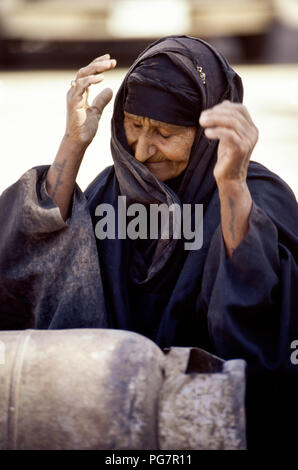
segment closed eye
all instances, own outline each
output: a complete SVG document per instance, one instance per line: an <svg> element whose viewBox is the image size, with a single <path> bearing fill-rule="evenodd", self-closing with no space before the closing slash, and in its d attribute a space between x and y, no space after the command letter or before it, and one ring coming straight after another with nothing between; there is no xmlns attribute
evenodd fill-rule
<svg viewBox="0 0 298 470"><path fill-rule="evenodd" d="M143 125L135 122L134 121L133 126L136 128L141 128L142 126Z"/></svg>
<svg viewBox="0 0 298 470"><path fill-rule="evenodd" d="M170 135L165 135L161 133L163 132L161 132L158 130L157 129L158 136L159 134L162 138L167 139L170 137L172 136Z"/></svg>

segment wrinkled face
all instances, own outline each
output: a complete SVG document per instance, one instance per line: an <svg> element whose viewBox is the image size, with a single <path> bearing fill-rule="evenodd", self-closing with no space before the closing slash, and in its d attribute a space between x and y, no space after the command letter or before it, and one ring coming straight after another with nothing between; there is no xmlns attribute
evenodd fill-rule
<svg viewBox="0 0 298 470"><path fill-rule="evenodd" d="M174 125L154 120L150 118L135 115L125 112L124 125L125 132L128 144L132 150L136 159L143 164L161 181L166 181L180 175L187 165L196 133L196 127L191 127Z"/></svg>

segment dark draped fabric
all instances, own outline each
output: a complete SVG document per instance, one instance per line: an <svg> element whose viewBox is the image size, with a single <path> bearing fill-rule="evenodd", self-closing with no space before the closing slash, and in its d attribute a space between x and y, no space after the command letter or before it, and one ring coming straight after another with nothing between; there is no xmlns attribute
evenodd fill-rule
<svg viewBox="0 0 298 470"><path fill-rule="evenodd" d="M247 403L248 447L297 447L298 397L298 366L293 359L293 345L298 338L297 272L298 222L297 202L289 187L276 175L257 163L250 162L247 182L253 201L249 222L249 231L230 259L227 259L220 224L220 204L213 171L217 156L217 143L206 138L199 126L187 169L174 181L161 182L131 155L124 135L123 116L128 79L140 63L158 55L165 55L196 86L201 109L209 108L225 99L241 103L243 93L241 80L222 56L204 42L194 38L181 36L162 39L149 46L130 68L116 96L112 125L111 146L114 164L96 177L84 194L76 186L69 219L64 222L56 205L48 196L45 189L45 177L48 167L33 168L0 197L0 311L0 325L1 329L32 328L117 328L139 332L150 338L162 348L173 346L201 347L225 359L241 358L246 360L248 368ZM203 204L203 245L199 250L184 250L184 239L176 240L171 230L169 240L98 239L94 232L99 219L95 214L96 207L103 203L111 204L117 214L118 196L126 196L127 203L158 204ZM165 70L166 80L172 80Z"/></svg>
<svg viewBox="0 0 298 470"><path fill-rule="evenodd" d="M171 37L152 44L132 65L115 99L111 144L114 166L99 175L85 192L94 226L99 219L94 215L96 206L104 201L116 207L119 194L127 196L127 204L137 202L147 205L151 203L204 204L203 246L200 250L186 251L183 247L183 240L159 240L153 247L161 254L157 260L150 256L150 242L123 240L97 240L109 326L136 331L149 337L161 347L175 346L200 346L226 359L244 358L248 365L247 405L249 430L248 439L250 446L291 446L290 413L295 413L295 404L286 400L297 388L298 368L290 362L291 342L298 338L297 303L297 240L298 230L297 203L290 189L279 177L257 163L250 162L247 181L253 200L249 232L231 258L227 260L220 227L219 197L212 172L216 161L217 142L207 140L199 127L187 169L179 180L167 183L159 181L130 154L123 131L123 111L127 90L128 78L140 62L159 54L165 54L180 69L196 83L203 110L225 99L241 102L243 93L241 80L224 59L208 45L199 40L186 37ZM200 75L201 68L207 76L204 84Z"/></svg>

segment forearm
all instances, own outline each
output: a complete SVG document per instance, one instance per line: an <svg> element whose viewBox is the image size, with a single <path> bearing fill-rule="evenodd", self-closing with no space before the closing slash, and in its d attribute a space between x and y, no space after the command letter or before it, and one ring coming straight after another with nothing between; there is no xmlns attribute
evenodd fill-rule
<svg viewBox="0 0 298 470"><path fill-rule="evenodd" d="M47 174L46 184L46 188L50 197L55 201L60 210L63 220L67 219L73 192L78 171L86 149L70 140L68 137L64 137L61 143L56 157Z"/></svg>
<svg viewBox="0 0 298 470"><path fill-rule="evenodd" d="M233 252L238 246L247 234L249 227L249 217L252 206L252 199L249 190L245 181L230 181L218 184L218 188L220 201L221 221L222 232L228 259L232 256Z"/></svg>

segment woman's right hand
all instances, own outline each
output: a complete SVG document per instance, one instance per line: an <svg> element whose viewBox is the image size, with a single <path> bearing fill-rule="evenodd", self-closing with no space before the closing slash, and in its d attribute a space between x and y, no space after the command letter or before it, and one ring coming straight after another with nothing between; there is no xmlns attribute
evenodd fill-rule
<svg viewBox="0 0 298 470"><path fill-rule="evenodd" d="M86 149L94 137L96 133L101 115L105 107L111 99L113 94L111 89L107 88L102 91L96 96L91 105L88 102L89 85L102 82L104 78L102 73L115 67L116 63L116 59L110 59L110 55L106 54L93 60L89 65L80 69L76 76L75 85L70 88L67 95L67 116L65 137L71 142L79 148Z"/></svg>
<svg viewBox="0 0 298 470"><path fill-rule="evenodd" d="M107 54L94 60L88 65L79 70L76 77L75 85L70 88L67 95L67 116L66 131L61 143L54 161L47 173L46 188L49 195L56 203L64 220L68 217L74 187L78 171L86 149L95 135L98 127L98 123L103 110L111 99L113 94L111 89L107 88L97 95L90 106L88 103L88 91L91 84L100 83L103 79L102 72L112 69L116 66L116 61Z"/></svg>

